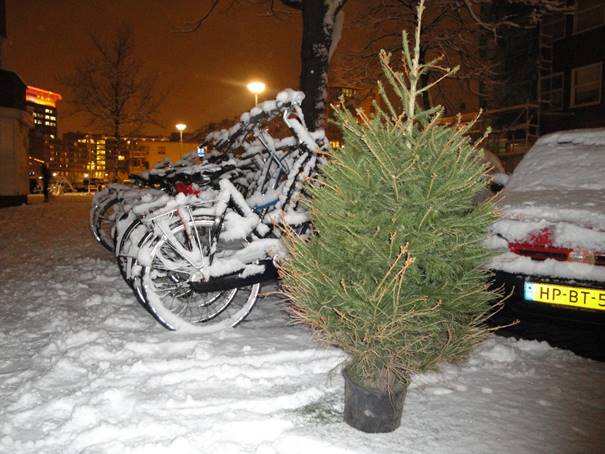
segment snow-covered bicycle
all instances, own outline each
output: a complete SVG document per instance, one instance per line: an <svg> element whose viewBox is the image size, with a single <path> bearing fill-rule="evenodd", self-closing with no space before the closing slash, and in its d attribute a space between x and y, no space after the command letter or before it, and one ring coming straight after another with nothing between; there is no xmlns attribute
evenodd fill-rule
<svg viewBox="0 0 605 454"><path fill-rule="evenodd" d="M287 89L273 101L268 101L243 114L240 121L230 129L211 133L202 146L211 153L229 155L230 166L239 172L223 172L219 178L208 178L208 172L200 171L207 178L203 184L191 182L174 195L155 190L139 190L138 198L130 198L136 203L122 202L126 211L115 224L115 252L123 275L144 307L166 328L202 332L211 332L237 325L251 310L256 300L261 283L277 277L275 262L285 257L285 249L280 238L279 224L287 224L302 230L309 222L306 211L300 206L304 181L316 174L321 153L328 145L322 130L311 134L305 127L300 106L303 94ZM290 136L279 138L269 132L267 123L279 119Z"/></svg>

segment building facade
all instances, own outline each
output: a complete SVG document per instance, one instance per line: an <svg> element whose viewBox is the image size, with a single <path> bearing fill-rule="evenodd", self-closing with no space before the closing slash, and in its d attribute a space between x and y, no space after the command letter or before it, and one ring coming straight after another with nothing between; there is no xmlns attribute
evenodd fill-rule
<svg viewBox="0 0 605 454"><path fill-rule="evenodd" d="M61 143L61 154L64 154L66 158L67 171L62 175L74 184L84 183L93 179L106 180L108 176L106 165L106 141L105 137L98 135L94 135L77 132L70 132L63 135Z"/></svg>
<svg viewBox="0 0 605 454"><path fill-rule="evenodd" d="M62 99L61 94L27 85L25 95L25 108L33 117L34 125L29 134L29 177L36 180L40 175L40 166L42 162L47 164L51 172L63 175L67 173L67 156L62 148L57 135L57 102Z"/></svg>
<svg viewBox="0 0 605 454"><path fill-rule="evenodd" d="M129 173L139 173L151 169L161 162L166 161L174 162L180 159L184 155L197 150L198 142L187 142L171 141L167 138L143 137L141 138L134 138L130 140L129 161Z"/></svg>
<svg viewBox="0 0 605 454"><path fill-rule="evenodd" d="M25 99L26 105L26 109L31 112L34 118L34 129L40 133L48 135L54 138L57 134L57 110L56 106L58 101L62 99L61 95L57 93L31 86L27 86Z"/></svg>
<svg viewBox="0 0 605 454"><path fill-rule="evenodd" d="M566 129L601 127L605 126L605 81L604 77L605 53L605 0L575 0L575 12L570 15L561 14L545 18L541 23L539 35L539 53L537 98L540 105L540 132L544 133Z"/></svg>
<svg viewBox="0 0 605 454"><path fill-rule="evenodd" d="M27 175L28 165L27 153L28 149L28 132L33 125L32 116L25 109L25 85L16 73L0 69L0 206L17 205L27 202L27 195L29 191L29 187Z"/></svg>
<svg viewBox="0 0 605 454"><path fill-rule="evenodd" d="M537 27L521 27L508 29L496 42L495 46L482 48L486 58L495 63L499 75L485 92L481 102L484 112L479 129L491 128L491 133L483 145L500 156L508 171L512 171L538 137L551 132L573 129L605 127L605 108L603 67L605 63L605 0L568 0L569 11L550 15L542 18ZM497 2L493 2L495 8L520 8L524 7Z"/></svg>
<svg viewBox="0 0 605 454"><path fill-rule="evenodd" d="M167 160L174 162L187 153L197 149L197 143L172 141L164 137L148 137L124 138L117 149L115 142L111 137L99 134L91 134L76 132L64 133L60 146L60 154L65 156L66 172L53 172L78 186L96 180L105 183L112 181L125 181L130 173L138 173L149 170L161 162ZM115 149L121 150L115 154L111 151Z"/></svg>

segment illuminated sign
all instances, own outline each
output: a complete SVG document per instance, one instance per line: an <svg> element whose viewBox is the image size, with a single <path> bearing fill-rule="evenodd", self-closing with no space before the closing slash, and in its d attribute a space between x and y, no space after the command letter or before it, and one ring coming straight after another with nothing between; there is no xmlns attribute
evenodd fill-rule
<svg viewBox="0 0 605 454"><path fill-rule="evenodd" d="M26 93L26 101L45 106L56 107L56 103L62 99L62 96L59 94L51 91L45 90L31 86L27 86Z"/></svg>

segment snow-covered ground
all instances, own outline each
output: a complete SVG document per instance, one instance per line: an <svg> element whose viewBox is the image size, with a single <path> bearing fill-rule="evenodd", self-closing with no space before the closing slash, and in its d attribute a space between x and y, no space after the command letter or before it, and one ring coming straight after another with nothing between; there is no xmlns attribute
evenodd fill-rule
<svg viewBox="0 0 605 454"><path fill-rule="evenodd" d="M293 454L302 453L594 453L605 452L605 363L590 361L539 342L493 337L486 341L465 365L445 367L442 372L415 377L406 399L401 429L389 434L368 435L354 430L341 421L343 385L340 368L345 355L339 350L318 345L303 327L289 325L285 303L272 296L261 300L247 322L233 330L205 337L167 332L138 305L109 254L93 241L86 224L90 197L67 194L44 205L38 196L29 206L0 209L0 453L222 453Z"/></svg>

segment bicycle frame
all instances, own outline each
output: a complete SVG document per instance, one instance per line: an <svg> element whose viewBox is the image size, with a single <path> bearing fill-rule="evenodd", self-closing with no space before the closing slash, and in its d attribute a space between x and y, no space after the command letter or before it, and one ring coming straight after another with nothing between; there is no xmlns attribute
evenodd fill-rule
<svg viewBox="0 0 605 454"><path fill-rule="evenodd" d="M300 206L305 180L314 177L322 160L320 152L329 145L322 131L309 133L305 127L300 104L303 94L287 90L280 93L275 101L267 101L241 116L241 122L226 130L211 132L195 153L191 153L176 163L155 169L135 180L144 187L109 186L102 197L102 202L115 207L115 253L121 272L139 300L159 322L172 330L183 313L192 319L188 322L209 333L203 323L233 327L246 316L254 304L260 283L277 278L276 262L286 257L286 249L280 237L282 225L303 226L310 222L307 212ZM261 123L280 119L292 135L275 139ZM241 289L248 289L246 300L234 299ZM200 155L205 157L205 161L199 162ZM161 190L149 188L159 186Z"/></svg>

